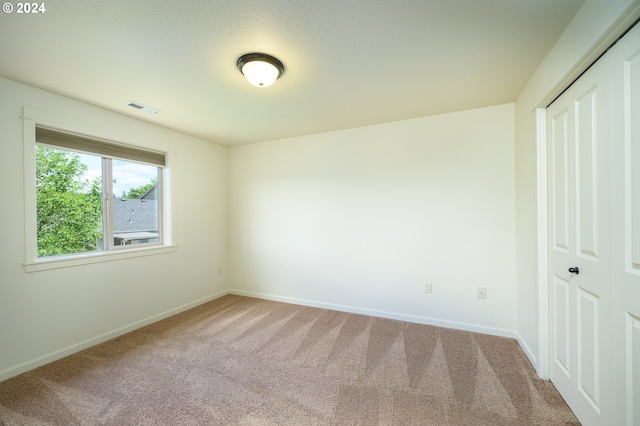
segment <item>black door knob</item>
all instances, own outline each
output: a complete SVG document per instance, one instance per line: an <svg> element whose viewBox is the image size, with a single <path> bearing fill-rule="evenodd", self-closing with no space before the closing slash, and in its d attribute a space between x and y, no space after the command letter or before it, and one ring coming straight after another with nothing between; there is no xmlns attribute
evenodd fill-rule
<svg viewBox="0 0 640 426"><path fill-rule="evenodd" d="M571 267L567 270L571 273L579 274L579 267Z"/></svg>

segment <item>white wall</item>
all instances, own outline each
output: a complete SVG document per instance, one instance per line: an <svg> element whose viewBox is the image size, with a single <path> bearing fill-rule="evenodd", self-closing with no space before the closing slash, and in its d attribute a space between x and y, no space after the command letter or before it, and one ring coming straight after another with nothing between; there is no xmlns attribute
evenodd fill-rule
<svg viewBox="0 0 640 426"><path fill-rule="evenodd" d="M224 275L217 275L217 265L227 267L227 149L219 146L43 91L0 78L0 141L2 148L0 159L0 372L1 380L161 317L209 299L226 291L228 286ZM60 115L93 123L139 143L152 145L176 152L172 180L175 203L174 216L178 248L176 252L60 269L26 273L22 265L25 260L25 230L22 109L24 105Z"/></svg>
<svg viewBox="0 0 640 426"><path fill-rule="evenodd" d="M230 233L231 285L234 292L371 314L514 336L516 327L515 260L514 106L510 104L482 109L230 148ZM476 298L476 287L487 287L487 300ZM425 294L423 290L425 281L433 282L433 294Z"/></svg>
<svg viewBox="0 0 640 426"><path fill-rule="evenodd" d="M580 69L593 60L597 53L611 42L612 27L624 26L621 21L637 12L632 12L640 4L639 0L586 0L584 4L543 62L518 98L515 106L516 164L517 268L518 298L517 310L518 318L518 331L521 342L540 374L544 375L545 367L538 364L546 348L546 330L539 329L539 280L547 277L539 277L538 266L537 188L538 176L536 168L537 155L536 146L537 133L536 129L535 108L545 108L576 76Z"/></svg>

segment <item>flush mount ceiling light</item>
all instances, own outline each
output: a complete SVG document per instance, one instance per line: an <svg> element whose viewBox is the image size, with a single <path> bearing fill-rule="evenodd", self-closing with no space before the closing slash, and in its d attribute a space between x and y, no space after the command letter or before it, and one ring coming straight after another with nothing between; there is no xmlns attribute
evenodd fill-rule
<svg viewBox="0 0 640 426"><path fill-rule="evenodd" d="M237 60L237 66L240 71L251 84L258 87L267 87L272 85L284 72L284 66L281 61L269 55L261 53L250 53L242 56Z"/></svg>

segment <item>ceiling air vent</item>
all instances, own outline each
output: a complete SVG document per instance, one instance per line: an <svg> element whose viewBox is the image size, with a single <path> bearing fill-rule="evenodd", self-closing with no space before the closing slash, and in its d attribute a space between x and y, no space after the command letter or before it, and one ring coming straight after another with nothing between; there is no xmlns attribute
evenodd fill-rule
<svg viewBox="0 0 640 426"><path fill-rule="evenodd" d="M159 110L149 107L134 101L130 101L126 103L129 106L146 112L152 114L156 114L160 112Z"/></svg>

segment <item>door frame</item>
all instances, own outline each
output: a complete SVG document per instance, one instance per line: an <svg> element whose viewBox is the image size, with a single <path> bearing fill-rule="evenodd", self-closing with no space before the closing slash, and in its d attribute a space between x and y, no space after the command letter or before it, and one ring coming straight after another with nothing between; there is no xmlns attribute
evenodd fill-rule
<svg viewBox="0 0 640 426"><path fill-rule="evenodd" d="M549 293L548 206L548 198L547 175L548 170L547 155L547 134L546 117L547 107L587 70L640 20L640 0L634 0L624 12L587 51L543 99L534 110L535 120L536 150L537 227L538 318L538 349L536 371L541 378L549 381L550 373L550 368Z"/></svg>
<svg viewBox="0 0 640 426"><path fill-rule="evenodd" d="M550 367L549 292L548 209L548 185L547 138L546 127L547 107L540 107L535 110L536 127L537 161L536 169L537 173L537 215L538 245L537 249L538 297L538 308L539 328L538 332L539 344L538 362L536 368L538 375L548 381L550 377Z"/></svg>

